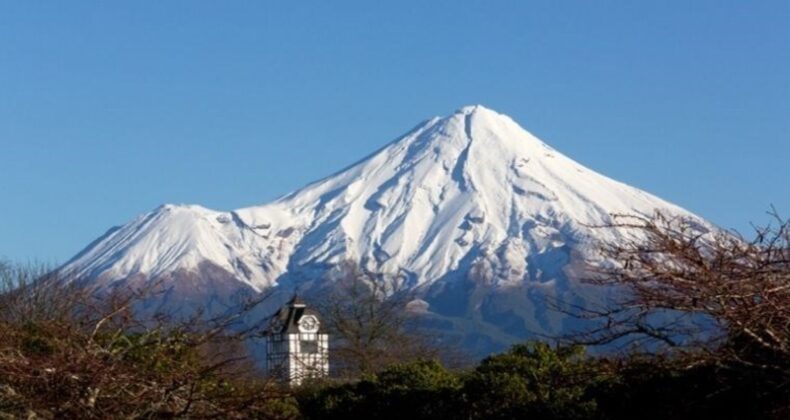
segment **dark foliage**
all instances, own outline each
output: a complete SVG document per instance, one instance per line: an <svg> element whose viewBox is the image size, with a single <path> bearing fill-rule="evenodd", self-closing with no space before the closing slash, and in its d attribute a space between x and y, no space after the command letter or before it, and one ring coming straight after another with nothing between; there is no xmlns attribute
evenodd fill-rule
<svg viewBox="0 0 790 420"><path fill-rule="evenodd" d="M394 365L375 375L357 382L337 385L318 384L313 387L307 387L296 395L303 415L307 418L341 419L354 418L379 418L383 419L398 418L426 419L451 418L457 412L459 392L462 385L460 378L447 370L437 361L418 361L405 364Z"/></svg>
<svg viewBox="0 0 790 420"><path fill-rule="evenodd" d="M423 361L393 366L373 376L351 383L314 383L299 390L296 396L302 416L311 419L375 418L380 419L508 419L518 418L539 419L693 419L708 418L731 419L787 419L787 401L781 394L771 393L762 374L745 377L711 363L690 367L677 360L638 355L613 359L603 359L586 356L580 347L565 347L553 348L540 342L514 346L509 352L486 359L472 371L452 372L433 361Z"/></svg>

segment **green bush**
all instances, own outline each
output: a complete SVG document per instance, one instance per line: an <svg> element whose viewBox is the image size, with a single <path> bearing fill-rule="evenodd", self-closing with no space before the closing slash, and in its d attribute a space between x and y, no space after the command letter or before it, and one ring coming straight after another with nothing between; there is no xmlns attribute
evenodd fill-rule
<svg viewBox="0 0 790 420"><path fill-rule="evenodd" d="M586 357L582 347L563 347L553 348L544 342L515 345L509 352L487 358L471 373L464 380L463 392L468 417L494 419L526 418L537 419L566 419L589 418L596 413L597 405L590 392L604 377L595 361Z"/></svg>
<svg viewBox="0 0 790 420"><path fill-rule="evenodd" d="M377 375L352 383L304 389L298 397L302 413L307 418L375 418L384 419L395 418L426 419L449 418L458 412L458 400L462 384L458 376L449 371L436 361L418 361L410 363L399 364L389 367Z"/></svg>

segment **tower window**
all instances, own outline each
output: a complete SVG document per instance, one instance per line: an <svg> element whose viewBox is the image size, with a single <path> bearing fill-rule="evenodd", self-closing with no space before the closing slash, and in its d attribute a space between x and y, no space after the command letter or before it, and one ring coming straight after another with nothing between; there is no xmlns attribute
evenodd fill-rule
<svg viewBox="0 0 790 420"><path fill-rule="evenodd" d="M303 353L309 353L311 354L318 353L318 348L317 341L313 340L300 340L300 352Z"/></svg>

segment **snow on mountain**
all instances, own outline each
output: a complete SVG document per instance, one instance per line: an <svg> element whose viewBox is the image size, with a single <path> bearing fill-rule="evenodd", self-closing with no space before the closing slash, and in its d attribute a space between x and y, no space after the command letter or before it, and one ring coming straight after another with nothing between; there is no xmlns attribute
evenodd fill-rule
<svg viewBox="0 0 790 420"><path fill-rule="evenodd" d="M165 205L105 234L64 266L62 271L110 285L131 278L153 279L179 271L199 278L206 263L227 273L227 277L258 291L279 285L295 286L302 279L313 277L344 260L351 260L375 272L405 274L410 287L432 296L438 311L450 300L470 300L469 292L451 293L473 267L487 279L487 287L496 289L521 288L531 297L530 287L547 287L569 281L566 269L574 255L587 255L597 241L613 241L623 232L590 228L610 221L613 213L652 215L656 211L698 219L687 211L647 193L596 173L554 150L506 116L479 105L465 107L444 118L432 118L358 163L268 204L223 213L196 206ZM452 316L470 317L468 309ZM533 314L538 320L540 308Z"/></svg>

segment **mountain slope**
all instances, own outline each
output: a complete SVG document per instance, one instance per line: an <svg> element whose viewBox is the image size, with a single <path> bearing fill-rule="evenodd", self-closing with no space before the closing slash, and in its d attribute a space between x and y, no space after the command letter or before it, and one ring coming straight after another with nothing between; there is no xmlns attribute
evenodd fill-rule
<svg viewBox="0 0 790 420"><path fill-rule="evenodd" d="M544 293L572 293L580 288L571 269L592 256L597 241L613 241L626 232L590 228L610 221L613 213L652 215L656 211L702 220L682 209L645 192L613 180L580 165L537 139L508 117L480 106L469 106L447 117L430 119L358 163L269 204L222 213L197 206L163 206L105 234L62 268L64 272L104 284L120 284L132 278L145 282L179 273L179 281L199 282L206 266L224 273L224 286L264 290L271 287L292 288L322 277L330 267L349 259L373 272L397 274L405 279L406 286L424 296L430 314L449 330L470 329L465 336L492 328L510 338L563 329L562 321L552 322L541 299Z"/></svg>

